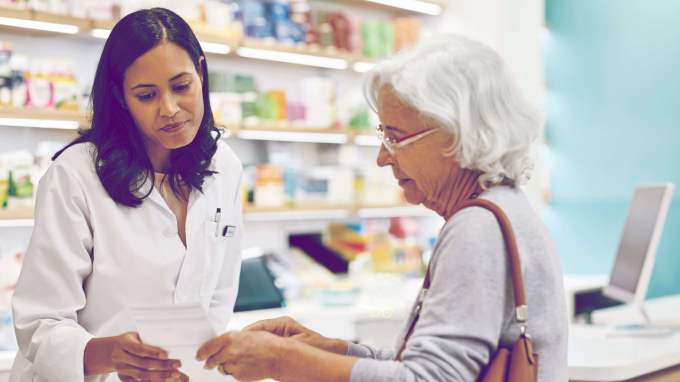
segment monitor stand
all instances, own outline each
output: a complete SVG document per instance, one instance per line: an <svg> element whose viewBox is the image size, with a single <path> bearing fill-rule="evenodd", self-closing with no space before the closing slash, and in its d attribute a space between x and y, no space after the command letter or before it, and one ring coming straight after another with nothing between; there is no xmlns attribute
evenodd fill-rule
<svg viewBox="0 0 680 382"><path fill-rule="evenodd" d="M644 318L645 323L643 325L637 324L614 327L611 332L606 335L612 338L666 338L672 336L674 333L668 328L655 326L650 319L643 304L634 304L641 312Z"/></svg>

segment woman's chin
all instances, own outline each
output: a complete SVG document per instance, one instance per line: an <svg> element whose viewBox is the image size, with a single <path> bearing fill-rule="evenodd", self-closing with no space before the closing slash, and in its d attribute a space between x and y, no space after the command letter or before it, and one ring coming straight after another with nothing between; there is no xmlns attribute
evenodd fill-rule
<svg viewBox="0 0 680 382"><path fill-rule="evenodd" d="M403 191L404 199L410 204L417 205L422 204L425 200L425 199L424 195L417 190L413 190L409 187L402 187L404 192Z"/></svg>
<svg viewBox="0 0 680 382"><path fill-rule="evenodd" d="M194 139L197 134L197 131L188 131L181 134L177 134L173 136L168 137L164 137L162 144L165 148L170 149L177 149L188 145L193 142Z"/></svg>

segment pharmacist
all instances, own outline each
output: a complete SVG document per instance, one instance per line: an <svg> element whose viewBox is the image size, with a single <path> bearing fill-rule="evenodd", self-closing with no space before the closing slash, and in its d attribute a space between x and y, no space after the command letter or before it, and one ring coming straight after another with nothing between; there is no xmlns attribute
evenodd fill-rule
<svg viewBox="0 0 680 382"><path fill-rule="evenodd" d="M97 69L92 92L92 127L59 154L40 183L36 199L35 225L12 304L19 350L9 381L45 381L56 382L95 381L180 380L179 361L169 360L163 351L141 343L125 310L129 305L201 302L216 330L223 332L233 313L241 264L242 209L240 195L241 163L219 136L210 109L206 62L197 39L185 21L168 10L156 8L134 12L118 22L107 40Z"/></svg>

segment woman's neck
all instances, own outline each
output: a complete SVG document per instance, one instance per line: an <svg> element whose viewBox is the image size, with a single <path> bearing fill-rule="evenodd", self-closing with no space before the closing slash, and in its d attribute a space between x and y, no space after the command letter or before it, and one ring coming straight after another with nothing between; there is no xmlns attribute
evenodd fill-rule
<svg viewBox="0 0 680 382"><path fill-rule="evenodd" d="M435 211L447 221L457 212L462 202L469 199L474 196L474 197L484 191L479 183L479 176L483 173L454 166L451 170L448 178L441 189L436 192L438 193L423 203L424 206Z"/></svg>
<svg viewBox="0 0 680 382"><path fill-rule="evenodd" d="M147 151L155 173L167 173L171 165L171 150L161 146L155 145L147 144Z"/></svg>

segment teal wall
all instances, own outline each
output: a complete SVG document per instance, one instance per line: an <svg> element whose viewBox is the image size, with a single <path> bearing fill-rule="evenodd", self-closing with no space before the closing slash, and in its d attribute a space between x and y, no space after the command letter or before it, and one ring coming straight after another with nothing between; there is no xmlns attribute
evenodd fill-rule
<svg viewBox="0 0 680 382"><path fill-rule="evenodd" d="M673 182L677 187L657 254L657 258L647 298L680 293L680 0L546 0L546 17L550 32L545 36L546 80L548 88L545 98L547 117L546 132L552 156L552 201L544 214L544 219L554 238L565 273L609 273L612 267L634 185L642 183Z"/></svg>

